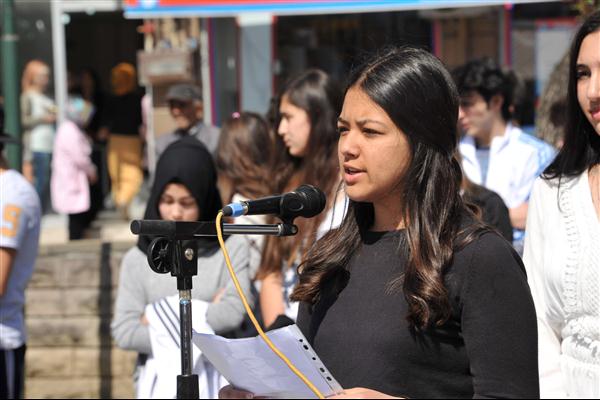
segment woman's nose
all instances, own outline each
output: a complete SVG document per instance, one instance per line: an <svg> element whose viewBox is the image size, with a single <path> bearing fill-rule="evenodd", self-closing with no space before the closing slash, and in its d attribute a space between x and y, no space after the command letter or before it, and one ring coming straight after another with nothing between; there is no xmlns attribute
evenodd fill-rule
<svg viewBox="0 0 600 400"><path fill-rule="evenodd" d="M179 221L182 219L183 215L182 208L178 205L173 205L171 211L171 219L175 221Z"/></svg>
<svg viewBox="0 0 600 400"><path fill-rule="evenodd" d="M287 122L285 119L282 119L279 124L277 132L280 136L282 136L286 134L288 129Z"/></svg>
<svg viewBox="0 0 600 400"><path fill-rule="evenodd" d="M359 144L356 136L350 132L346 132L344 135L340 136L338 143L338 150L340 154L345 158L343 159L350 159L355 158L359 155L360 149Z"/></svg>
<svg viewBox="0 0 600 400"><path fill-rule="evenodd" d="M596 68L596 69L592 74L590 78L589 83L587 90L587 97L592 101L600 101L600 68Z"/></svg>

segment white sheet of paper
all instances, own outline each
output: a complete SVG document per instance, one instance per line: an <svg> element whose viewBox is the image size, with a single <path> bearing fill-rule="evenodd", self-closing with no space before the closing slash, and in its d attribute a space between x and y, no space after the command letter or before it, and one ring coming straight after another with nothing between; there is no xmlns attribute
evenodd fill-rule
<svg viewBox="0 0 600 400"><path fill-rule="evenodd" d="M257 396L276 398L316 398L316 396L265 343L259 336L253 338L235 339L227 339L216 335L193 333L193 341L214 366L233 386L253 393ZM292 363L298 370L302 372L323 395L328 396L341 392L342 388L325 367L296 325L291 325L286 327L268 332L267 335L275 345Z"/></svg>

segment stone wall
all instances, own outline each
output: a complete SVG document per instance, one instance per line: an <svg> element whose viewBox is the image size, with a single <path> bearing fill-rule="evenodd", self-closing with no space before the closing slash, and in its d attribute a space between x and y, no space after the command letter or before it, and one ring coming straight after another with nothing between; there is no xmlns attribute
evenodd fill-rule
<svg viewBox="0 0 600 400"><path fill-rule="evenodd" d="M130 398L134 396L132 376L136 353L119 350L113 345L110 335L110 325L118 280L121 257L133 243L104 243L98 240L86 240L67 244L41 247L33 276L26 293L26 321L28 332L28 346L26 357L25 398Z"/></svg>

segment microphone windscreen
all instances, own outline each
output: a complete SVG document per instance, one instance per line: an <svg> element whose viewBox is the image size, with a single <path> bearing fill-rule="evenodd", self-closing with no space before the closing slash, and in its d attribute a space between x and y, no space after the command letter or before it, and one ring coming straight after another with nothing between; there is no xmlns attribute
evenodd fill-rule
<svg viewBox="0 0 600 400"><path fill-rule="evenodd" d="M301 216L308 218L316 216L324 210L326 203L326 197L323 191L316 187L311 185L304 184L297 188L295 192L301 194L305 199L305 206Z"/></svg>

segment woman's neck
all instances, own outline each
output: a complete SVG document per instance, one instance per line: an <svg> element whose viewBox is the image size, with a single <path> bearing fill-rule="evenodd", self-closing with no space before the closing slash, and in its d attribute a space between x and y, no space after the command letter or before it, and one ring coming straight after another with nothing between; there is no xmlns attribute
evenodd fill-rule
<svg viewBox="0 0 600 400"><path fill-rule="evenodd" d="M589 170L588 175L588 180L592 197L592 202L594 206L599 223L600 221L600 163Z"/></svg>
<svg viewBox="0 0 600 400"><path fill-rule="evenodd" d="M403 229L407 226L403 215L403 208L399 198L395 197L390 198L373 203L374 209L374 215L375 217L373 225L371 228L374 231L393 231Z"/></svg>

